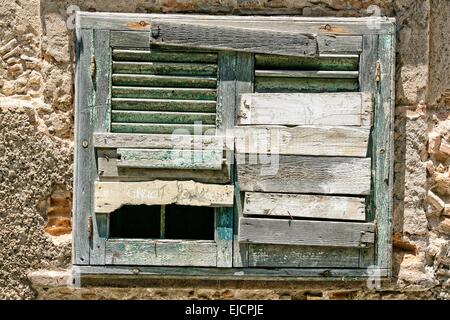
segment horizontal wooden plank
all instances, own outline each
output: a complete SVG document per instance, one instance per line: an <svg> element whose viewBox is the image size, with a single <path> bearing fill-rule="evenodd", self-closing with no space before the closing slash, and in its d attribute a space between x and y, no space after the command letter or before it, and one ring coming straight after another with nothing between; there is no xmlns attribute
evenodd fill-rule
<svg viewBox="0 0 450 320"><path fill-rule="evenodd" d="M217 245L212 241L162 240L148 240L110 239L106 241L106 264L111 265L144 265L167 266L197 266L209 267L216 266Z"/></svg>
<svg viewBox="0 0 450 320"><path fill-rule="evenodd" d="M217 76L217 65L213 64L194 63L152 62L121 62L113 61L112 68L112 72L118 74L137 74L160 75L196 76Z"/></svg>
<svg viewBox="0 0 450 320"><path fill-rule="evenodd" d="M354 93L297 93L285 94L279 93L267 94L242 94L240 97L238 124L243 125L253 124L276 125L336 125L361 126L363 123L370 122L363 118L372 115L366 109L372 110L371 105L363 104L363 101L371 101L369 93L364 93L356 92Z"/></svg>
<svg viewBox="0 0 450 320"><path fill-rule="evenodd" d="M114 211L125 205L162 205L173 204L195 206L224 207L231 207L233 204L233 197L234 187L231 185L206 184L192 181L167 181L156 180L144 182L95 182L94 201L94 211L98 213L109 213Z"/></svg>
<svg viewBox="0 0 450 320"><path fill-rule="evenodd" d="M263 268L237 268L193 267L189 268L181 267L153 267L145 266L137 268L134 266L77 266L76 273L80 278L84 284L98 285L100 282L109 286L113 283L146 287L150 284L154 285L154 279L185 279L189 277L196 280L204 279L209 280L255 280L282 281L292 287L292 281L297 281L299 285L306 282L317 281L345 282L355 285L366 285L368 277L373 277L373 273L379 275L382 280L388 277L389 269L376 267L372 268ZM145 282L148 279L150 283ZM139 274L135 273L139 270Z"/></svg>
<svg viewBox="0 0 450 320"><path fill-rule="evenodd" d="M248 251L248 259L249 267L268 267L307 268L359 268L359 263L360 249L354 248L339 248L286 245L266 245L250 244Z"/></svg>
<svg viewBox="0 0 450 320"><path fill-rule="evenodd" d="M241 191L296 193L344 194L355 195L366 195L370 193L371 171L371 158L365 158L333 157L312 157L304 156L274 155L255 161L250 157L244 157L238 154L236 157L237 165L238 180Z"/></svg>
<svg viewBox="0 0 450 320"><path fill-rule="evenodd" d="M211 135L215 135L216 131L216 125L209 125L179 124L159 124L137 123L125 123L113 122L111 125L111 132L122 133L132 133L155 134L166 134L189 135L198 134Z"/></svg>
<svg viewBox="0 0 450 320"><path fill-rule="evenodd" d="M255 70L255 76L260 77L266 77L289 78L346 78L358 78L358 71L309 71L287 70Z"/></svg>
<svg viewBox="0 0 450 320"><path fill-rule="evenodd" d="M306 33L313 34L359 35L364 34L395 34L395 18L380 17L376 21L380 28L373 28L373 25L367 23L367 17L326 17L260 16L241 16L219 15L153 14L120 13L102 12L85 12L77 11L76 15L77 27L91 29L134 30L146 30L150 27L148 23L155 23L161 20L166 21L172 20L181 23L189 23L193 21L197 24L234 27L240 27L245 26L245 28L281 31L301 30ZM292 14L292 9L286 9L285 14Z"/></svg>
<svg viewBox="0 0 450 320"><path fill-rule="evenodd" d="M355 247L364 248L374 243L374 224L370 223L344 222L312 221L302 220L280 219L246 218L240 218L239 223L239 233L238 231L239 242L266 244L282 244L339 247Z"/></svg>
<svg viewBox="0 0 450 320"><path fill-rule="evenodd" d="M362 36L347 36L325 35L319 35L317 38L319 53L358 53L362 52Z"/></svg>
<svg viewBox="0 0 450 320"><path fill-rule="evenodd" d="M137 181L145 181L158 179L165 180L171 180L184 181L191 180L204 183L223 184L230 183L230 174L229 165L224 163L222 166L221 170L202 170L154 169L137 168L117 167L118 158L117 153L115 149L97 149L98 173L100 181L126 181L130 182Z"/></svg>
<svg viewBox="0 0 450 320"><path fill-rule="evenodd" d="M312 92L320 93L323 92L352 92L358 90L358 80L351 78L336 79L326 78L305 78L261 77L255 77L255 92L262 93L277 93Z"/></svg>
<svg viewBox="0 0 450 320"><path fill-rule="evenodd" d="M294 30L281 32L277 31L257 30L253 30L241 27L232 27L212 25L203 25L193 22L186 24L171 20L159 19L152 24L150 43L160 44L177 45L198 48L252 52L279 54L302 56L313 56L317 54L317 43L315 37L311 35L305 35L299 30Z"/></svg>
<svg viewBox="0 0 450 320"><path fill-rule="evenodd" d="M337 71L357 71L359 63L359 56L349 57L330 56L324 57L299 57L276 55L271 55L255 54L255 69L272 69L312 71L328 71L332 70Z"/></svg>
<svg viewBox="0 0 450 320"><path fill-rule="evenodd" d="M214 113L216 110L216 101L200 100L179 100L157 99L147 99L125 98L112 98L111 107L114 110L158 111L200 112L209 112Z"/></svg>
<svg viewBox="0 0 450 320"><path fill-rule="evenodd" d="M110 40L110 46L114 48L120 47L127 48L140 48L149 49L150 47L149 39L150 35L150 31L111 31Z"/></svg>
<svg viewBox="0 0 450 320"><path fill-rule="evenodd" d="M223 150L198 150L180 149L176 150L158 149L138 149L120 148L116 150L119 157L117 165L121 167L159 169L198 169L221 170L223 159Z"/></svg>
<svg viewBox="0 0 450 320"><path fill-rule="evenodd" d="M170 76L148 75L124 74L112 74L112 81L113 85L145 86L164 87L181 87L204 88L216 88L216 78L211 77L195 76Z"/></svg>
<svg viewBox="0 0 450 320"><path fill-rule="evenodd" d="M111 118L113 122L131 123L158 123L162 124L166 123L173 124L190 124L195 122L199 122L203 124L215 124L216 120L216 115L213 113L206 113L184 112L166 112L146 111L116 110L112 110L111 114Z"/></svg>
<svg viewBox="0 0 450 320"><path fill-rule="evenodd" d="M176 135L156 134L152 135L146 134L133 134L111 133L94 133L94 146L97 148L121 148L125 147L132 148L157 149L175 149L206 150L221 150L227 145L224 145L225 137L221 136L193 135Z"/></svg>
<svg viewBox="0 0 450 320"><path fill-rule="evenodd" d="M360 157L366 157L368 153L368 145L370 129L366 127L336 126L300 126L294 127L272 126L242 126L234 128L235 140L235 148L237 153L255 153L270 154L293 155L345 156Z"/></svg>
<svg viewBox="0 0 450 320"><path fill-rule="evenodd" d="M112 50L112 56L113 60L118 61L125 61L148 62L175 62L198 63L217 63L217 53L187 52L182 52L160 51L152 49L153 50L138 50L116 49Z"/></svg>
<svg viewBox="0 0 450 320"><path fill-rule="evenodd" d="M267 217L294 217L328 219L365 221L365 198L315 195L293 194L271 193L246 192L245 196L243 212L244 215L261 215Z"/></svg>
<svg viewBox="0 0 450 320"><path fill-rule="evenodd" d="M118 86L112 86L112 96L119 98L143 98L166 99L175 99L198 100L211 100L215 101L217 97L216 89L198 88L150 88L140 87Z"/></svg>

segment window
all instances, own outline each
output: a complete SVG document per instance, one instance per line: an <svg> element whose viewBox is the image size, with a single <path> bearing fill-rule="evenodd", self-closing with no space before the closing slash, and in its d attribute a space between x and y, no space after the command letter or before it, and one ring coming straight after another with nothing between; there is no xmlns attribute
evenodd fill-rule
<svg viewBox="0 0 450 320"><path fill-rule="evenodd" d="M195 274L227 276L316 276L320 277L367 276L375 269L380 276L390 276L393 146L392 137L395 22L383 19L376 30L362 18L241 17L114 14L80 12L77 21L76 124L74 264L89 272L89 266L104 266L106 271L122 266L150 266L162 274Z"/></svg>

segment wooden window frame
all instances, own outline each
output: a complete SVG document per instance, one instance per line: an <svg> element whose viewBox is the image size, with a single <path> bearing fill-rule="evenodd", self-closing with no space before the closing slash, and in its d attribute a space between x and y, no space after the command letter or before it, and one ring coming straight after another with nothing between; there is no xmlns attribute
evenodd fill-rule
<svg viewBox="0 0 450 320"><path fill-rule="evenodd" d="M151 276L185 276L232 279L304 279L310 277L328 279L360 279L370 276L391 277L392 245L391 241L393 190L393 129L394 107L395 41L395 18L381 18L373 24L366 18L314 18L273 16L259 17L192 15L124 14L76 12L76 19L75 126L75 153L73 243L73 264L81 275L109 274L132 275L141 274ZM233 267L227 262L212 268L182 267L141 267L137 268L122 266L101 266L97 250L104 250L106 226L105 217L92 219L93 193L93 183L97 174L96 170L93 131L106 132L109 115L105 106L109 106L109 89L97 90L96 100L92 101L94 94L93 80L98 88L109 86L109 80L106 76L93 79L94 71L97 76L109 68L110 49L105 43L142 46L143 41L159 41L167 25L169 29L180 23L189 23L206 27L210 25L244 25L263 40L265 35L254 31L262 28L264 32L288 32L299 30L294 36L304 35L315 38L320 55L335 53L349 54L348 49L361 50L359 75L360 91L374 92L374 116L370 152L372 156L372 202L368 213L376 225L375 263L372 269L294 268L246 268L242 262L247 253L237 241L237 225L239 214L234 213L234 223L231 219L233 210L228 210L220 216L221 210L216 211L216 240L224 241L225 254L233 256ZM227 96L218 103L218 109L232 106L222 121L221 130L232 127L235 120L236 97L242 93L252 93L253 84L253 58L246 48L235 47L220 54L223 75L218 77L226 77L230 69L224 66L238 66L234 81L225 81L217 85L225 91L235 91L235 96ZM353 36L362 36L362 47L354 46ZM235 188L235 212L240 200L239 189ZM336 39L340 39L344 46L334 45ZM219 43L216 48L227 49L226 45ZM199 44L200 49L209 44ZM314 54L305 50L305 55ZM288 50L282 54L293 54ZM92 60L94 49L96 58ZM171 41L180 41L176 37Z"/></svg>

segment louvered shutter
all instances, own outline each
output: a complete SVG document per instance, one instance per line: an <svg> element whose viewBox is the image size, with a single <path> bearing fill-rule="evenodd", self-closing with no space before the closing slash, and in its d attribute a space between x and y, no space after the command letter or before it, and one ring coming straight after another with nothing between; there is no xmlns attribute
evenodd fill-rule
<svg viewBox="0 0 450 320"><path fill-rule="evenodd" d="M83 13L78 34L80 52L77 76L77 164L89 167L89 174L76 174L76 223L81 226L89 212L93 212L93 238L89 243L90 261L86 261L86 239L89 229L77 228L75 260L77 264L120 264L168 266L236 267L244 275L311 276L367 276L372 266L380 276L390 275L390 234L392 203L392 142L394 50L395 29L391 20L382 21L376 30L363 19L262 17L235 17L175 15L100 15ZM216 206L214 243L162 244L149 241L109 241L106 234L108 209L118 205L102 189L109 182L118 192L126 186L152 190L154 180L178 183L184 181L178 194L186 194L193 188L211 196L200 199ZM192 132L204 134L186 159L180 147L195 144ZM197 151L206 148L198 162L193 160ZM233 143L223 137L233 128ZM226 148L234 149L235 155L225 152ZM217 274L237 275L223 270ZM171 135L173 129L179 129L175 138ZM187 179L202 185L189 185ZM152 250L159 253L155 256L147 254ZM234 186L234 200L229 198Z"/></svg>

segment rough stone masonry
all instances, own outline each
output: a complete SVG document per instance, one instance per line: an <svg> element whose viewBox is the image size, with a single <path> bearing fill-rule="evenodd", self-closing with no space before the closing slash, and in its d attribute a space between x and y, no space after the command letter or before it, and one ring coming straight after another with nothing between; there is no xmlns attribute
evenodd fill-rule
<svg viewBox="0 0 450 320"><path fill-rule="evenodd" d="M387 299L450 298L450 37L450 0L245 0L150 0L112 1L76 0L70 1L32 0L0 0L0 299L93 299L186 298L209 299L219 298L276 299ZM66 287L71 258L71 202L73 154L73 89L74 33L66 23L71 19L70 4L86 11L235 14L273 14L313 16L369 16L379 7L380 14L397 18L395 154L394 244L393 279L378 289L370 289L363 283L352 284L337 282L326 283L253 281L245 282L221 281L150 281L140 288L95 286L79 289Z"/></svg>

